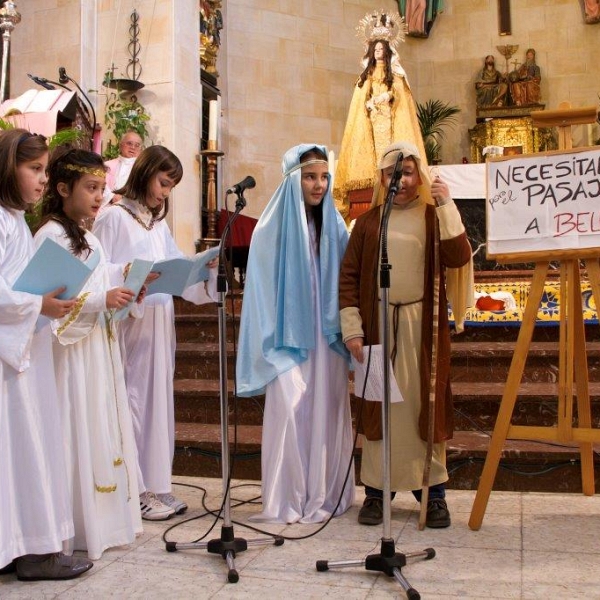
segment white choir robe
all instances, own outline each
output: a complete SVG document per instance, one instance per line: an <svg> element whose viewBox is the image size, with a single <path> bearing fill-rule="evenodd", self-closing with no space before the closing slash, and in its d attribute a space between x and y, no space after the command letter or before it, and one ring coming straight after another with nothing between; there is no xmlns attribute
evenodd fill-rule
<svg viewBox="0 0 600 600"><path fill-rule="evenodd" d="M65 452L69 477L68 481L73 500L75 535L69 542L67 551L86 550L90 559L99 559L107 548L129 544L142 529L138 489L137 454L120 352L114 325L107 321L106 292L111 288L106 260L99 242L93 234L86 232L86 238L93 252L101 254L98 265L78 297L77 305L65 318L51 322L54 335L53 349L58 389L62 408ZM49 221L36 234L34 240L38 248L47 237L71 252L71 243L59 222ZM89 257L85 253L80 259L85 260Z"/></svg>
<svg viewBox="0 0 600 600"><path fill-rule="evenodd" d="M354 469L352 458L353 441L348 386L348 362L329 346L322 332L319 275L314 225L309 221L311 262L310 269L312 296L312 310L315 316L315 348L309 352L306 360L280 375L267 385L266 392L261 453L262 487L262 512L249 518L258 522L307 523L322 522L331 516L341 496L341 501L334 515L341 515L353 505L355 492Z"/></svg>
<svg viewBox="0 0 600 600"><path fill-rule="evenodd" d="M13 291L12 286L34 253L34 244L22 211L10 210L0 206L0 481L0 569L15 558L27 554L42 554L61 551L63 541L73 536L72 510L66 483L66 472L58 398L56 390L49 321L40 315L42 296Z"/></svg>
<svg viewBox="0 0 600 600"><path fill-rule="evenodd" d="M171 476L174 451L174 408L173 385L176 341L172 296L165 294L150 294L144 300L141 318L129 318L119 322L118 330L124 364L125 377L135 433L141 477L139 484L140 492L147 490L158 494L171 492ZM95 221L93 231L100 241L109 262L121 269L136 258L155 261L185 256L177 247L165 221L157 221L149 231L119 205L124 205L149 227L151 216L147 208L124 197L118 204L107 207ZM216 269L211 269L211 280L189 287L182 297L197 304L216 301Z"/></svg>
<svg viewBox="0 0 600 600"><path fill-rule="evenodd" d="M105 165L108 169L106 176L106 185L103 197L101 211L108 205L113 198L114 194L114 190L119 189L125 185L137 157L127 157L119 156L106 162Z"/></svg>

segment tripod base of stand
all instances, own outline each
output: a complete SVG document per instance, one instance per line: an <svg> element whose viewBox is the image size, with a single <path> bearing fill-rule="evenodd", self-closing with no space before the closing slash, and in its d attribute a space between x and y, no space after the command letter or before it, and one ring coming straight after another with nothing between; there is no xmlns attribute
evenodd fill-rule
<svg viewBox="0 0 600 600"><path fill-rule="evenodd" d="M233 526L223 526L221 529L221 538L210 540L206 542L183 543L169 542L166 543L166 550L170 552L186 549L207 549L208 553L219 554L227 562L228 570L228 583L237 583L239 579L239 575L236 569L234 560L237 553L244 551L250 546L257 546L270 545L281 546L284 542L284 538L277 536L247 540L234 536Z"/></svg>
<svg viewBox="0 0 600 600"><path fill-rule="evenodd" d="M369 555L364 559L352 560L327 561L323 560L317 561L316 566L317 571L322 572L327 571L331 569L353 567L357 566L364 567L368 570L373 571L381 572L396 579L406 593L409 600L420 600L420 594L414 589L403 575L401 570L407 563L407 559L412 558L421 558L428 560L435 557L435 550L432 548L428 548L421 552L411 553L407 554L396 552L394 540L390 539L382 538L381 542L380 553Z"/></svg>

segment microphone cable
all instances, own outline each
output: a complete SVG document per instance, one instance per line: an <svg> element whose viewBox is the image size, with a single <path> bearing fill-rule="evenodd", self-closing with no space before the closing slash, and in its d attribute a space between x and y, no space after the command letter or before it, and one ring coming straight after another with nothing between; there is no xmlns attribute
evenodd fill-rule
<svg viewBox="0 0 600 600"><path fill-rule="evenodd" d="M362 422L362 412L366 387L371 366L371 344L365 356L367 362L364 382L360 395L361 400L356 417L356 424L351 452L343 484L336 504L330 515L312 532L301 536L293 536L270 532L258 527L231 519L232 524L243 527L254 532L275 538L279 538L289 541L297 541L311 538L315 536L326 528L333 519L337 517L336 512L342 502L351 471L354 467L354 455L356 451L360 426ZM213 531L221 517L224 508L226 495L224 495L218 509L212 510L206 507L207 491L202 487L189 484L175 484L202 490L202 505L205 513L187 518L167 528L162 536L163 542L168 543L166 537L169 532L180 526L211 515L215 518L205 533L192 544L201 541ZM232 489L231 482L234 465L237 454L237 434L238 420L237 403L238 399L237 390L236 362L234 359L233 388L233 426L234 432L233 451L230 455L230 467L226 487L228 493ZM375 323L375 312L379 304L378 297L378 269L374 269L372 277L371 320L369 335L369 339L373 339ZM233 336L233 356L237 357L237 334L235 300L232 293L230 295L232 332ZM232 508L255 503L261 498L260 494L254 498L237 502ZM381 246L383 233L382 222L380 217L378 233L378 250ZM227 216L227 223L230 224L231 214L228 208L226 196L225 201L225 208ZM229 264L232 265L233 244L225 250L229 252ZM228 284L232 290L233 274L233 267L230 268ZM259 482L254 484L242 484L234 487L249 486L261 486ZM350 403L350 393L348 389L348 400ZM228 233L231 235L231 226ZM222 244L227 242L222 239Z"/></svg>

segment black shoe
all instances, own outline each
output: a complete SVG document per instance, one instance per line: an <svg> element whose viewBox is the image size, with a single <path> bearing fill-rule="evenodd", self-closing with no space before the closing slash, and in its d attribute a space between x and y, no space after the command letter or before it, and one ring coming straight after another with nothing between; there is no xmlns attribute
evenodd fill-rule
<svg viewBox="0 0 600 600"><path fill-rule="evenodd" d="M14 573L16 570L16 561L14 560L10 563L9 563L3 567L0 571L0 575L4 575Z"/></svg>
<svg viewBox="0 0 600 600"><path fill-rule="evenodd" d="M440 498L430 500L427 505L426 522L426 526L430 528L445 528L450 526L451 522L449 510L448 510L446 501Z"/></svg>
<svg viewBox="0 0 600 600"><path fill-rule="evenodd" d="M76 578L90 569L93 565L92 561L80 557L68 556L62 553L55 553L53 554L37 555L31 554L20 557L16 560L16 564L17 578L22 581L53 580L60 580Z"/></svg>
<svg viewBox="0 0 600 600"><path fill-rule="evenodd" d="M382 498L372 497L366 497L358 515L358 521L360 524L371 525L377 525L383 523L383 502Z"/></svg>

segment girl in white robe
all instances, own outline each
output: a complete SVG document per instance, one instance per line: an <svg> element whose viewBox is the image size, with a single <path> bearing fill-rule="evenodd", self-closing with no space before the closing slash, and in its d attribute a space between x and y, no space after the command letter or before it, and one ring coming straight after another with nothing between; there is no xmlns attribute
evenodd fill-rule
<svg viewBox="0 0 600 600"><path fill-rule="evenodd" d="M59 407L53 365L50 326L47 318L63 317L74 307L74 301L57 299L62 289L41 296L12 290L14 283L34 253L34 243L24 216L24 210L39 200L46 182L48 151L45 138L18 128L0 133L0 511L0 568L15 566L19 579L63 579L75 577L92 567L91 560L62 556L62 542L73 536L72 510L67 485Z"/></svg>
<svg viewBox="0 0 600 600"><path fill-rule="evenodd" d="M43 222L34 239L38 248L48 237L84 262L98 262L97 266L79 295L72 311L63 318L52 321L54 362L63 418L64 442L74 514L75 535L69 542L69 550L86 550L90 559L99 559L107 548L129 544L142 529L138 496L136 451L121 358L111 311L123 308L134 299L131 291L121 286L111 289L107 263L98 239L83 227L84 220L94 218L100 209L105 182L105 167L99 155L84 150L72 149L53 156L49 168L49 181L42 207Z"/></svg>
<svg viewBox="0 0 600 600"><path fill-rule="evenodd" d="M149 520L162 520L187 509L187 505L171 493L171 476L174 451L174 397L173 386L175 355L175 333L173 299L169 294L156 293L146 296L143 303L143 316L138 319L128 319L119 323L119 337L124 363L125 377L133 420L141 477L139 484L142 518ZM114 193L124 196L119 202L104 209L94 223L93 231L100 241L110 263L123 269L136 258L154 261L185 256L177 247L164 219L168 213L170 192L181 179L183 173L181 163L173 153L158 144L144 150L135 162L126 185ZM198 304L216 300L216 270L211 268L211 280L187 288L184 298Z"/></svg>
<svg viewBox="0 0 600 600"><path fill-rule="evenodd" d="M262 472L262 512L251 520L290 523L315 523L345 512L353 503L355 489L352 456L353 445L348 387L348 355L342 346L338 304L338 274L348 235L342 219L332 203L326 147L303 144L288 150L283 159L284 179L257 224L251 243L242 311L237 363L238 394L245 397L266 392L261 452Z"/></svg>

